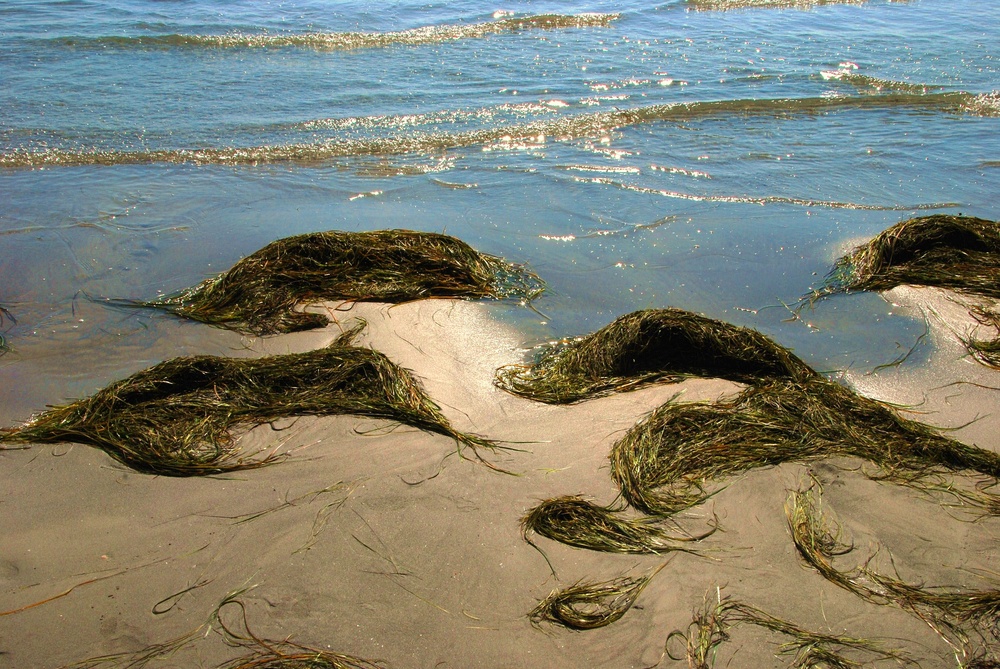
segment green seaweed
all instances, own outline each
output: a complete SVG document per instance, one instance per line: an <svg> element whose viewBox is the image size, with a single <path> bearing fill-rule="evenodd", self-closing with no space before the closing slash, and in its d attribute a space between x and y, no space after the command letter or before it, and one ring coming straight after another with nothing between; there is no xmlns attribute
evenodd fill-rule
<svg viewBox="0 0 1000 669"><path fill-rule="evenodd" d="M491 441L455 430L410 374L377 351L346 345L364 327L362 323L326 348L303 353L242 359L213 356L182 357L166 361L110 385L90 397L46 411L23 426L0 432L0 442L32 443L75 442L96 446L127 466L144 473L174 476L206 475L262 467L282 457L272 452L261 457L241 455L232 431L294 416L350 414L391 420L454 438L461 445L475 449L496 447Z"/></svg>
<svg viewBox="0 0 1000 669"><path fill-rule="evenodd" d="M970 590L953 587L933 587L908 583L898 577L879 572L872 565L877 554L870 555L860 565L847 569L838 568L832 563L835 557L848 554L854 547L841 542L842 528L825 517L822 507L820 486L815 482L809 488L791 492L786 505L786 514L794 545L802 559L829 581L869 602L883 605L892 604L911 612L929 624L944 640L957 649L969 644L969 631L990 634L994 640L1000 637L1000 589ZM988 661L981 656L978 663ZM949 640L945 631L954 638Z"/></svg>
<svg viewBox="0 0 1000 669"><path fill-rule="evenodd" d="M702 540L716 531L715 526L701 535L672 535L664 530L661 518L650 517L632 518L614 510L594 504L579 496L563 496L543 501L527 513L521 520L522 532L526 540L529 533L533 532L550 539L575 547L598 551L620 553L659 554L673 551L696 552L683 544Z"/></svg>
<svg viewBox="0 0 1000 669"><path fill-rule="evenodd" d="M905 220L884 231L838 260L823 286L813 297L858 290L886 290L904 284L942 287L964 293L996 298L1000 297L1000 223L975 217L939 214Z"/></svg>
<svg viewBox="0 0 1000 669"><path fill-rule="evenodd" d="M624 576L601 582L589 582L579 581L563 589L555 589L530 612L529 618L534 625L544 622L558 624L574 630L589 630L606 626L619 620L632 606L638 597L656 574L665 567L666 562L647 575L639 577Z"/></svg>
<svg viewBox="0 0 1000 669"><path fill-rule="evenodd" d="M754 330L733 325L678 309L669 308L637 311L623 316L591 335L545 348L535 363L527 365L512 365L499 369L494 384L507 391L528 398L549 403L570 403L636 388L656 382L673 383L692 376L721 378L744 383L756 383L773 378L806 379L816 375L812 369L786 349Z"/></svg>
<svg viewBox="0 0 1000 669"><path fill-rule="evenodd" d="M669 403L655 410L614 445L610 455L612 475L628 504L645 513L669 515L700 503L710 496L709 484L753 469L792 461L801 462L834 456L850 456L867 459L879 469L868 474L874 478L919 487L921 480L931 474L947 471L974 471L995 478L1000 477L1000 454L957 442L920 423L904 419L886 405L861 396L833 382L817 377L804 381L777 381L749 387L733 400L712 403Z"/></svg>
<svg viewBox="0 0 1000 669"><path fill-rule="evenodd" d="M793 656L790 667L797 669L820 667L828 669L845 669L871 665L875 663L889 662L901 666L920 666L901 650L884 648L877 640L834 635L809 630L787 620L777 617L751 605L717 594L717 601L711 602L707 597L704 605L695 612L693 619L687 630L676 630L668 636L665 654L675 661L687 660L690 669L711 669L714 665L719 646L732 638L729 630L741 624L751 624L790 638L779 646L780 654ZM675 639L683 640L685 645L683 658L669 653L670 643ZM855 654L864 659L854 660Z"/></svg>
<svg viewBox="0 0 1000 669"><path fill-rule="evenodd" d="M329 231L303 234L277 240L236 263L230 270L188 289L151 301L112 300L114 304L158 308L182 317L250 334L267 335L312 329L328 325L329 319L323 314L298 311L295 307L324 300L357 302L368 301L399 303L428 298L502 298L517 296L528 302L542 293L545 284L530 271L495 256L480 253L462 241L446 235L405 230L382 230L366 232Z"/></svg>

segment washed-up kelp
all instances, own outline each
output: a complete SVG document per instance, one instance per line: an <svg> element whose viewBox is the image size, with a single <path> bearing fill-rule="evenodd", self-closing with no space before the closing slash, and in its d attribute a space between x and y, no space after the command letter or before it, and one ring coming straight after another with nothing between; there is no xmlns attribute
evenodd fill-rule
<svg viewBox="0 0 1000 669"><path fill-rule="evenodd" d="M961 644L967 641L966 629L989 631L995 639L1000 639L1000 590L965 590L957 588L938 588L910 584L896 577L877 572L871 565L875 556L870 556L859 566L849 569L838 569L833 563L834 557L848 554L854 547L841 541L842 530L839 524L826 518L821 507L821 492L816 484L803 491L793 491L786 504L786 514L793 541L800 556L826 579L870 602L880 604L894 604L919 616L922 620L935 622L935 630L948 629Z"/></svg>
<svg viewBox="0 0 1000 669"><path fill-rule="evenodd" d="M740 624L751 624L790 638L779 647L780 654L793 656L791 669L809 669L820 667L827 669L847 669L889 662L902 666L919 666L915 661L899 650L885 648L875 640L832 635L809 630L789 621L779 618L753 606L727 597L720 597L716 603L706 601L701 610L697 610L691 623L686 631L676 630L668 636L665 654L675 661L686 660L690 669L712 669L719 645L730 640L730 629ZM683 657L673 654L669 648L675 639L683 641L685 647Z"/></svg>
<svg viewBox="0 0 1000 669"><path fill-rule="evenodd" d="M655 410L614 445L610 454L612 477L620 487L624 499L635 508L646 513L668 515L698 504L712 494L705 487L711 482L760 467L833 456L854 456L874 463L880 471L868 473L871 477L917 486L924 477L937 472L969 470L995 478L1000 477L1000 455L947 438L926 425L902 418L891 408L820 377L804 381L775 381L747 388L733 400L714 403L669 403Z"/></svg>
<svg viewBox="0 0 1000 669"><path fill-rule="evenodd" d="M586 582L580 581L566 588L554 590L534 608L528 616L535 626L544 621L559 624L574 630L586 630L600 628L617 621L627 612L650 581L665 565L665 563L649 574L641 577L622 576L608 581L598 582Z"/></svg>
<svg viewBox="0 0 1000 669"><path fill-rule="evenodd" d="M343 345L339 339L334 346L309 352L249 359L208 356L183 357L169 360L110 385L89 398L49 410L22 427L6 430L0 437L0 441L47 443L69 441L94 445L124 464L140 472L176 476L206 475L265 466L277 458L273 453L264 457L241 456L232 431L292 416L350 414L392 420L454 438L461 444L475 448L495 446L487 440L455 430L408 372L377 351Z"/></svg>
<svg viewBox="0 0 1000 669"><path fill-rule="evenodd" d="M671 535L662 528L662 518L630 518L618 512L592 503L578 496L564 496L543 501L521 519L522 533L526 540L531 531L550 539L572 546L598 551L620 553L664 553L672 551L694 552L683 544L704 539L715 531L715 527L701 535Z"/></svg>
<svg viewBox="0 0 1000 669"><path fill-rule="evenodd" d="M772 378L807 379L816 373L793 354L757 331L729 324L682 310L670 308L638 311L623 316L591 335L546 349L534 364L507 366L497 371L496 386L518 395L549 403L570 403L619 391L626 391L654 382L675 382L690 376L721 378L744 383L755 383Z"/></svg>
<svg viewBox="0 0 1000 669"><path fill-rule="evenodd" d="M942 287L965 293L1000 299L1000 223L980 218L939 214L906 220L886 230L838 260L817 296L854 290L886 290L904 284Z"/></svg>
<svg viewBox="0 0 1000 669"><path fill-rule="evenodd" d="M277 240L235 264L230 270L181 292L149 302L118 302L164 309L179 316L246 333L264 335L305 330L326 326L329 320L325 315L294 310L296 306L324 300L373 301L397 303L432 297L499 298L517 296L529 301L542 292L544 284L532 272L494 256L480 253L462 241L445 235L404 230L384 230L367 232L330 231L304 234Z"/></svg>

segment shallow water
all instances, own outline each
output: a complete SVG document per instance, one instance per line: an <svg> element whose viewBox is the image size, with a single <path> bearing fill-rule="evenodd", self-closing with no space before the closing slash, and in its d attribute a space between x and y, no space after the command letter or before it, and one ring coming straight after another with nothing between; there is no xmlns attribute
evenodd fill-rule
<svg viewBox="0 0 1000 669"><path fill-rule="evenodd" d="M474 3L396 3L376 13L363 3L183 3L9 2L0 8L4 37L0 53L5 82L0 92L2 293L0 301L18 321L4 333L13 351L0 364L8 368L51 355L82 369L78 346L99 359L152 346L160 331L176 329L157 316L81 306L84 295L145 298L193 284L278 237L313 230L399 227L449 232L482 249L534 267L551 285L535 313L514 306L503 315L524 326L526 342L587 332L637 307L678 306L763 330L821 369L867 368L892 360L921 327L870 295L830 300L792 323L788 309L822 279L837 252L899 220L933 210L996 217L991 197L1000 185L1000 106L995 95L1000 9L987 3L929 1L760 8L751 3L515 3L487 12ZM81 391L71 383L54 401Z"/></svg>

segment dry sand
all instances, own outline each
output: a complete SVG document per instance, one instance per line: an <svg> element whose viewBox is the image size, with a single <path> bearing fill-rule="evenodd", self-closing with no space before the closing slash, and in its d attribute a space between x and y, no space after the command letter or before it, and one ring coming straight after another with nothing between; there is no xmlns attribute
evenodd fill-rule
<svg viewBox="0 0 1000 669"><path fill-rule="evenodd" d="M726 382L698 381L646 389L560 408L505 395L490 384L496 367L523 359L521 336L492 318L488 304L435 300L399 306L365 305L334 314L343 321L363 315L370 323L363 341L414 372L456 427L508 442L517 449L490 458L517 475L500 474L458 454L451 439L357 417L305 418L255 430L242 439L248 448L277 445L294 455L275 466L225 477L180 479L142 475L124 469L99 450L75 444L0 452L0 667L54 667L112 653L134 653L199 628L226 594L238 590L254 633L385 662L390 667L686 667L662 654L669 632L686 628L706 597L730 596L820 632L887 638L886 645L905 649L925 667L957 666L952 651L926 623L899 608L865 603L804 566L792 545L783 509L789 490L807 484L810 470L823 484L825 507L841 521L858 549L841 560L850 567L881 546L880 567L891 553L900 577L909 582L983 589L996 586L998 521L962 522L967 517L902 487L868 481L850 460L768 468L728 481L728 487L681 520L694 533L717 515L723 531L700 543L703 555L634 556L601 554L537 539L557 573L520 535L519 518L539 500L579 493L605 504L617 495L606 465L609 448L622 432L680 390L684 401L712 400L739 388ZM963 310L949 310L940 293L908 289L889 296L928 316L932 363L847 376L865 394L921 407L911 417L951 428L978 419L952 436L1000 451L1000 420L994 415L996 375L966 358L953 333L969 319ZM668 561L624 618L606 628L584 632L532 627L525 615L552 589L576 582L642 574ZM779 635L741 626L719 650L718 667L785 667L792 658L778 655ZM239 654L214 631L203 627L196 639L149 667L213 667ZM335 325L327 330L252 341L251 353L281 353L323 346L339 333ZM28 416L8 406L0 417L7 426Z"/></svg>

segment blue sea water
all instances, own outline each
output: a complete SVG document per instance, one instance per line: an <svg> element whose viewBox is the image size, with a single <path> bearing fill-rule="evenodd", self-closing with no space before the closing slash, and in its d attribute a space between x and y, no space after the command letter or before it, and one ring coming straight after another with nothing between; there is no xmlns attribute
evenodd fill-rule
<svg viewBox="0 0 1000 669"><path fill-rule="evenodd" d="M936 211L999 218L995 200L1000 188L1000 4L967 0L851 3L685 2L342 2L5 0L0 7L0 294L7 354L0 358L0 396L7 425L49 404L90 393L113 379L174 354L216 351L206 328L158 314L116 309L88 297L152 298L196 283L277 238L309 231L405 228L453 234L480 249L532 267L550 286L533 311L512 303L495 312L523 329L525 344L589 332L636 308L675 306L762 330L821 370L868 369L893 360L922 334L923 324L899 315L875 294L826 299L794 319L792 311L844 250L903 219Z"/></svg>

